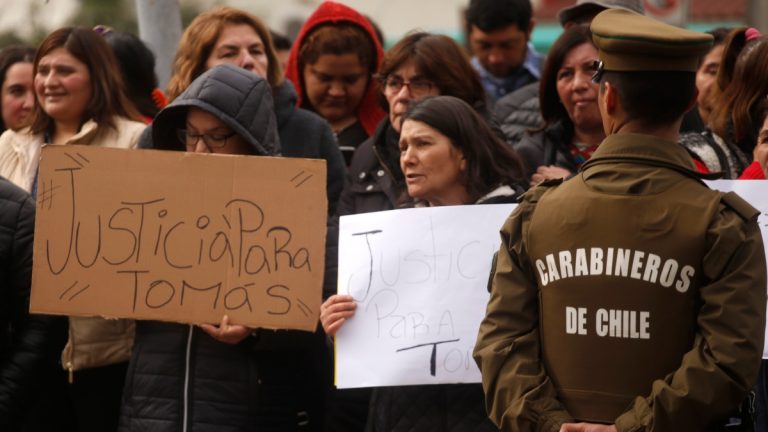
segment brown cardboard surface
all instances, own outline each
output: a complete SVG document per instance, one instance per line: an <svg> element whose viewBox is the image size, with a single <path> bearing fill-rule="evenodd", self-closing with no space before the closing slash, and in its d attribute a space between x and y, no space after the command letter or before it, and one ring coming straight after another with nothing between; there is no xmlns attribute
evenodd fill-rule
<svg viewBox="0 0 768 432"><path fill-rule="evenodd" d="M225 313L232 323L264 328L314 330L318 319L323 280L327 207L325 160L214 155L144 150L130 150L76 146L46 146L42 151L38 180L31 309L35 313L146 319L192 323L219 323Z"/></svg>

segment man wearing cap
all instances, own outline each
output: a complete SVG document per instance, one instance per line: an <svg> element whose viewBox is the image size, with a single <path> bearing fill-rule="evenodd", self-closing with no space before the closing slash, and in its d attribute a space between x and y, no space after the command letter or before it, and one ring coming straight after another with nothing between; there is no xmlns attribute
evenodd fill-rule
<svg viewBox="0 0 768 432"><path fill-rule="evenodd" d="M538 128L544 123L540 113L539 96L539 84L536 82L520 88L499 99L494 107L495 115L499 122L508 144L517 145L527 130ZM572 26L591 22L596 14L606 9L614 8L628 10L643 14L644 10L641 0L578 0L575 5L562 9L558 15L559 21L565 30Z"/></svg>
<svg viewBox="0 0 768 432"><path fill-rule="evenodd" d="M502 243L491 279L492 293L473 354L481 370L489 416L503 431L717 431L722 429L755 381L763 347L766 299L765 257L755 209L739 197L710 190L699 179L690 157L676 142L682 116L695 101L695 74L698 58L711 46L711 36L673 27L632 12L608 9L595 17L591 27L602 64L594 78L600 82L599 104L607 137L578 175L567 181L549 181L529 191L502 228Z"/></svg>

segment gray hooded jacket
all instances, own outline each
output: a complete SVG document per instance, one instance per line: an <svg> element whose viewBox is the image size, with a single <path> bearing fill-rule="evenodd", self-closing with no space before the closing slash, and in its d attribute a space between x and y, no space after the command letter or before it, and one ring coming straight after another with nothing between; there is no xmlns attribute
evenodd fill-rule
<svg viewBox="0 0 768 432"><path fill-rule="evenodd" d="M206 71L170 104L158 114L153 123L152 136L154 148L166 150L185 150L185 145L177 136L177 129L185 127L185 120L188 109L192 107L199 108L217 117L253 147L253 154L273 156L281 154L271 89L267 81L246 70L227 64L223 64Z"/></svg>

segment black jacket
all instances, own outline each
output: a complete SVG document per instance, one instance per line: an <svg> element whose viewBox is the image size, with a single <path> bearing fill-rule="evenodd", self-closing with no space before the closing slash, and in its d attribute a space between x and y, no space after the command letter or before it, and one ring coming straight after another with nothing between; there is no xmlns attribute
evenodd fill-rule
<svg viewBox="0 0 768 432"><path fill-rule="evenodd" d="M275 111L283 156L290 157L324 159L327 163L327 190L329 215L333 215L342 190L346 168L346 164L328 123L315 113L296 107L297 96L292 83L286 79L283 84L274 90Z"/></svg>
<svg viewBox="0 0 768 432"><path fill-rule="evenodd" d="M507 142L516 148L528 130L541 127L544 123L540 113L539 88L539 82L530 84L511 93L498 100L494 108L494 113Z"/></svg>
<svg viewBox="0 0 768 432"><path fill-rule="evenodd" d="M534 174L539 166L544 166L555 165L569 170L574 175L578 169L576 162L571 154L569 147L572 140L572 133L567 127L560 123L557 123L548 127L542 131L534 132L526 132L517 146L516 149L523 162L526 171L526 175L528 179Z"/></svg>
<svg viewBox="0 0 768 432"><path fill-rule="evenodd" d="M330 368L325 336L321 331L315 332L258 330L237 345L229 345L215 340L194 326L138 320L134 347L127 375L119 431L196 432L222 432L318 430L322 423L324 389L328 384L325 370ZM175 131L185 117L175 114L187 112L182 108L193 106L202 107L237 130L250 135L244 138L254 146L254 155L273 154L279 149L277 135L272 132L276 123L272 107L271 93L267 82L244 70L228 65L214 67L202 75L155 119L153 137L162 139Z"/></svg>
<svg viewBox="0 0 768 432"><path fill-rule="evenodd" d="M399 207L404 197L404 178L399 165L399 154L398 145L399 135L391 126L389 120L385 119L379 125L373 135L359 146L354 155L344 185L337 212L339 216L379 211L389 210Z"/></svg>
<svg viewBox="0 0 768 432"><path fill-rule="evenodd" d="M29 309L35 212L33 199L28 194L5 179L0 177L0 431L16 431L25 410L38 396L45 370L57 370L56 362L66 339L66 318L60 317L29 315Z"/></svg>

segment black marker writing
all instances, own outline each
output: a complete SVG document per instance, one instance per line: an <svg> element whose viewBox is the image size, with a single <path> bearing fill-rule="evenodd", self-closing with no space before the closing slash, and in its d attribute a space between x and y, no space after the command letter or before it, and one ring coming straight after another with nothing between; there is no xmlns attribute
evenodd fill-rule
<svg viewBox="0 0 768 432"><path fill-rule="evenodd" d="M436 365L437 345L442 344L456 342L460 341L460 339L453 339L451 340L439 341L435 342L420 344L414 346L398 349L397 348L396 352L400 352L414 349L427 346L432 346L430 361L430 376L436 376Z"/></svg>

